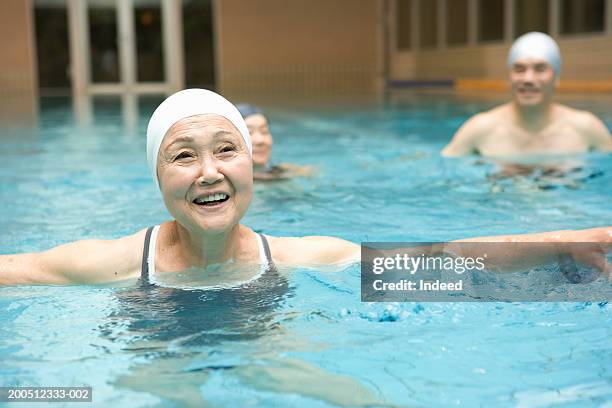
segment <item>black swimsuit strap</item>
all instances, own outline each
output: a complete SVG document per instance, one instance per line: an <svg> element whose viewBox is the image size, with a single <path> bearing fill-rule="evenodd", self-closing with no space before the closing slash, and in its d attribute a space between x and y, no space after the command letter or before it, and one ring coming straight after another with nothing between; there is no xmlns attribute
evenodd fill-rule
<svg viewBox="0 0 612 408"><path fill-rule="evenodd" d="M258 235L260 236L263 246L265 255L268 265L270 269L274 269L275 268L270 249L268 242L266 238L263 234L259 233Z"/></svg>
<svg viewBox="0 0 612 408"><path fill-rule="evenodd" d="M144 283L149 284L149 271L148 260L150 240L152 232L154 227L149 227L146 232L144 243L142 262L141 269L141 281Z"/></svg>

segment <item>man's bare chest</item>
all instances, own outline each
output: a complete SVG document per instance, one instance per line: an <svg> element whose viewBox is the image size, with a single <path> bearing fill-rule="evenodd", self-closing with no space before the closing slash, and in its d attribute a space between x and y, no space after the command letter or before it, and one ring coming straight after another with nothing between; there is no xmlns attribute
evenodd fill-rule
<svg viewBox="0 0 612 408"><path fill-rule="evenodd" d="M505 124L501 124L493 129L482 141L478 148L481 154L489 156L504 156L518 154L574 154L588 151L589 145L584 136L573 126L567 123L560 123L558 124L553 124L537 132L530 132L525 129L515 126Z"/></svg>

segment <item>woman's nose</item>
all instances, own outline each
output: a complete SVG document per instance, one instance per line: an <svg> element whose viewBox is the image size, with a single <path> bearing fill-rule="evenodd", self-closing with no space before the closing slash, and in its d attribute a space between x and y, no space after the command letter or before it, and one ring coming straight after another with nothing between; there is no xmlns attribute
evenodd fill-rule
<svg viewBox="0 0 612 408"><path fill-rule="evenodd" d="M224 176L220 171L217 161L213 158L203 158L201 164L201 171L200 175L198 179L199 184L213 184L217 182L222 180Z"/></svg>
<svg viewBox="0 0 612 408"><path fill-rule="evenodd" d="M264 143L264 138L261 134L260 132L256 131L251 133L252 144L260 144Z"/></svg>

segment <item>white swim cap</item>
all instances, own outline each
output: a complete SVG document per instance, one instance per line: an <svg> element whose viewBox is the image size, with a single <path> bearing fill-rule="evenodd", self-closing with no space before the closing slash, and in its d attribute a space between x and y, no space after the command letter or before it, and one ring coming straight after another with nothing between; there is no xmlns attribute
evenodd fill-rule
<svg viewBox="0 0 612 408"><path fill-rule="evenodd" d="M549 63L557 75L560 75L561 59L559 47L553 38L546 34L539 32L529 32L516 39L511 48L508 55L508 68L510 69L517 59L524 58L535 58L544 60Z"/></svg>
<svg viewBox="0 0 612 408"><path fill-rule="evenodd" d="M147 130L147 162L155 183L159 189L159 183L156 166L158 154L163 138L171 127L180 120L191 116L203 114L217 114L229 120L238 129L244 140L250 155L252 155L252 145L248 130L242 116L235 106L219 94L205 89L186 89L173 94L164 100L156 109L150 119Z"/></svg>

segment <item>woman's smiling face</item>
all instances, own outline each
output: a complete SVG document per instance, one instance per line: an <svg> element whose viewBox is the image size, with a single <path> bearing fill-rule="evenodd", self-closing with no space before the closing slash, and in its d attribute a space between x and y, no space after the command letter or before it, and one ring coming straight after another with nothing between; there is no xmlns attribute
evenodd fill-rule
<svg viewBox="0 0 612 408"><path fill-rule="evenodd" d="M229 230L237 225L246 212L251 201L253 184L252 161L245 143L240 133L232 123L224 117L212 114L187 117L174 124L164 137L160 149L157 164L157 175L165 204L169 212L181 225L189 230L198 229L219 233Z"/></svg>

